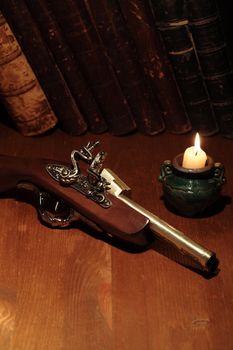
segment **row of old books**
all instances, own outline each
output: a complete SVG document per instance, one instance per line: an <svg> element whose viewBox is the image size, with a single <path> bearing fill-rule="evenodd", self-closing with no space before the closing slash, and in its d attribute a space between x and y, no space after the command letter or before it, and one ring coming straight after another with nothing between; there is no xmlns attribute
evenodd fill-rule
<svg viewBox="0 0 233 350"><path fill-rule="evenodd" d="M2 0L0 6L0 93L1 101L20 132L28 136L41 134L59 125L63 130L73 135L78 135L88 131L95 133L108 131L115 135L124 135L136 130L144 134L153 135L166 130L176 133L184 133L193 129L205 135L211 135L220 131L224 136L233 137L233 83L230 59L221 25L221 19L215 0L168 0L134 1L114 0L64 0L58 2L54 0Z"/></svg>

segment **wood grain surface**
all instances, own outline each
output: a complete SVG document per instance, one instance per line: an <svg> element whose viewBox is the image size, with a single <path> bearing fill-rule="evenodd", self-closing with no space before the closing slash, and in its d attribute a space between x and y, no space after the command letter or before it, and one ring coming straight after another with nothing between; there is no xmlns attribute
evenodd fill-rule
<svg viewBox="0 0 233 350"><path fill-rule="evenodd" d="M165 133L154 137L148 137L136 134L125 137L116 137L105 134L98 136L102 149L108 152L106 166L113 169L132 189L132 198L209 249L215 251L220 261L220 272L215 276L207 278L190 267L183 265L178 252L173 251L167 246L156 240L150 249L142 252L122 246L91 228L80 224L70 229L49 229L38 220L35 195L25 190L17 190L1 195L0 200L0 350L171 350L233 349L233 281L232 277L233 263L233 206L231 201L233 188L233 141L217 136L202 139L202 148L217 161L222 162L226 169L227 182L224 187L221 205L208 216L197 218L185 218L177 215L167 209L163 202L161 186L158 180L160 164L166 159L171 159L193 143L194 134L174 135ZM95 136L87 134L80 137L71 137L58 130L49 135L33 138L26 138L4 125L0 125L0 153L25 157L53 158L68 162L70 152L90 140L94 142Z"/></svg>

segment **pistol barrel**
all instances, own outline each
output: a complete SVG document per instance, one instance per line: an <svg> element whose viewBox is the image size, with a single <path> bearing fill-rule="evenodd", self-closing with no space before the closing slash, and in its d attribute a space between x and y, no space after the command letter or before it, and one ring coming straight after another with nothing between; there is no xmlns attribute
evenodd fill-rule
<svg viewBox="0 0 233 350"><path fill-rule="evenodd" d="M183 254L187 254L193 258L201 267L204 271L208 272L212 272L217 269L218 264L218 260L215 253L203 247L187 236L182 232L170 225L166 222L150 212L135 202L124 193L130 193L130 188L121 180L112 171L108 169L103 169L102 175L111 185L109 192L125 203L129 206L148 218L150 222L150 228L153 233L157 236L162 238L172 244Z"/></svg>

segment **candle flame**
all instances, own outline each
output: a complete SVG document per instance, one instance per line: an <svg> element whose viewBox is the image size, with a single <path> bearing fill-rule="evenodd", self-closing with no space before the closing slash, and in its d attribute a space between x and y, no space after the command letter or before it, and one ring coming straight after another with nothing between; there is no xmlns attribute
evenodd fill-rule
<svg viewBox="0 0 233 350"><path fill-rule="evenodd" d="M200 138L199 133L196 133L194 146L195 148L195 153L197 154L200 149L201 149L200 144Z"/></svg>

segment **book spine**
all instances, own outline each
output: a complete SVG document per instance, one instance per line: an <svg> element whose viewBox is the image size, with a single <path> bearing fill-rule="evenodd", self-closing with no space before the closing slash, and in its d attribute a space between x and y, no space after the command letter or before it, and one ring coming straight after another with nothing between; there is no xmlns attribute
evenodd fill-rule
<svg viewBox="0 0 233 350"><path fill-rule="evenodd" d="M0 12L0 97L3 104L6 108L15 126L24 136L32 136L41 134L49 130L55 126L57 122L57 119L53 112L49 103L38 81L8 24L2 14Z"/></svg>
<svg viewBox="0 0 233 350"><path fill-rule="evenodd" d="M182 1L178 1L174 3L174 0L160 0L158 1L153 1L153 7L157 26L161 33L163 39L171 62L178 86L179 86L193 129L199 132L203 135L208 136L215 134L218 130L218 126L212 105L210 101L210 97L203 77L194 42L188 24L186 8L185 6L186 2Z"/></svg>
<svg viewBox="0 0 233 350"><path fill-rule="evenodd" d="M135 44L141 65L147 78L150 83L153 90L154 97L158 102L163 113L164 120L167 130L174 133L184 133L190 130L191 128L190 122L184 107L183 101L176 83L174 75L169 61L159 32L155 27L153 15L149 2L138 0L129 1L119 0L120 7L132 38Z"/></svg>
<svg viewBox="0 0 233 350"><path fill-rule="evenodd" d="M75 56L88 83L91 88L96 100L102 111L110 132L116 135L121 135L126 134L135 130L135 123L131 111L114 72L109 62L102 44L93 25L92 25L90 16L86 7L84 1L66 0L62 1L52 0L47 0L62 30L67 42L71 48Z"/></svg>
<svg viewBox="0 0 233 350"><path fill-rule="evenodd" d="M26 0L26 3L48 47L53 55L54 59L62 74L78 106L88 125L88 130L94 133L101 133L107 130L107 126L103 117L102 116L98 106L81 72L77 62L71 50L67 44L58 24L51 11L46 0L38 0L32 3L30 0Z"/></svg>
<svg viewBox="0 0 233 350"><path fill-rule="evenodd" d="M86 131L87 126L61 73L54 61L52 56L45 43L28 9L24 0L3 0L1 3L1 8L4 15L19 43L42 87L63 129L68 132L75 135L80 134Z"/></svg>
<svg viewBox="0 0 233 350"><path fill-rule="evenodd" d="M93 23L106 49L110 61L116 74L122 89L133 113L137 128L141 133L153 135L158 133L164 130L164 124L161 110L155 98L154 97L150 86L145 78L144 72L138 62L138 59L136 51L130 38L119 7L116 1L100 0L97 3L96 0L88 0L87 2Z"/></svg>
<svg viewBox="0 0 233 350"><path fill-rule="evenodd" d="M233 138L233 73L231 65L220 15L216 1L212 0L206 0L205 2L198 0L194 1L190 0L187 2L188 6L189 20L190 26L195 43L197 53L213 107L220 127L220 132L225 136Z"/></svg>

